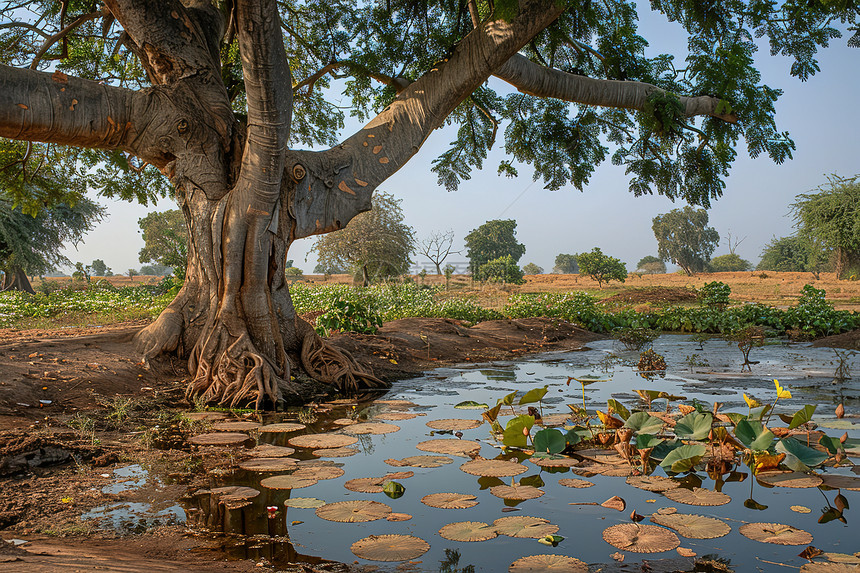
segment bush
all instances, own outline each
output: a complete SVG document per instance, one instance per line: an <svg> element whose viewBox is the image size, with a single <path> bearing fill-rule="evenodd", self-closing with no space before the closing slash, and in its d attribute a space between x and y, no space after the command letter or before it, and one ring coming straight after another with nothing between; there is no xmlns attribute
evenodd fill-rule
<svg viewBox="0 0 860 573"><path fill-rule="evenodd" d="M704 306L711 306L723 311L729 305L730 301L729 295L731 294L731 289L729 285L720 281L712 281L703 285L699 292L699 297L700 303Z"/></svg>
<svg viewBox="0 0 860 573"><path fill-rule="evenodd" d="M382 316L360 302L354 301L337 300L328 311L318 317L316 330L323 336L328 336L335 331L346 331L373 334L382 326Z"/></svg>
<svg viewBox="0 0 860 573"><path fill-rule="evenodd" d="M479 267L478 271L475 275L475 279L479 281L494 281L511 284L524 284L523 272L509 254L489 261Z"/></svg>
<svg viewBox="0 0 860 573"><path fill-rule="evenodd" d="M645 274L661 274L666 273L666 267L665 262L654 256L649 255L642 258L637 264L637 272L641 272Z"/></svg>
<svg viewBox="0 0 860 573"><path fill-rule="evenodd" d="M536 275L543 274L544 270L543 268L533 263L529 263L523 267L524 274L531 275Z"/></svg>
<svg viewBox="0 0 860 573"><path fill-rule="evenodd" d="M727 254L725 255L717 256L710 261L710 270L713 272L727 272L748 271L753 269L753 265L748 261L735 254Z"/></svg>
<svg viewBox="0 0 860 573"><path fill-rule="evenodd" d="M593 280L597 281L600 289L605 281L607 283L612 280L616 280L623 283L627 277L627 271L625 266L619 259L604 255L599 247L594 247L591 252L581 253L577 255L577 259L580 274L590 276Z"/></svg>
<svg viewBox="0 0 860 573"><path fill-rule="evenodd" d="M613 337L624 345L627 350L631 350L640 351L647 346L651 345L656 338L660 335L660 331L644 327L624 327L613 330Z"/></svg>

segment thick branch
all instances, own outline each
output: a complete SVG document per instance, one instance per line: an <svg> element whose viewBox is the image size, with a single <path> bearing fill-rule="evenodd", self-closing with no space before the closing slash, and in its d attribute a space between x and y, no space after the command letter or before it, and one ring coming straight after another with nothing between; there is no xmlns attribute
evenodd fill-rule
<svg viewBox="0 0 860 573"><path fill-rule="evenodd" d="M449 59L413 83L399 94L393 103L361 130L333 149L322 152L292 152L288 162L288 171L297 183L293 203L293 215L296 220L294 239L341 228L355 215L370 208L370 197L373 190L408 161L419 149L432 131L443 124L446 117L499 67L562 13L563 7L554 1L540 0L526 0L520 3L520 14L510 22L489 20L466 36L458 45Z"/></svg>
<svg viewBox="0 0 860 573"><path fill-rule="evenodd" d="M46 52L57 42L63 39L72 31L89 21L96 19L102 15L100 11L95 11L81 16L51 37L47 38L35 56L30 66L31 69L37 69L39 63Z"/></svg>
<svg viewBox="0 0 860 573"><path fill-rule="evenodd" d="M104 85L91 81L67 76L59 71L52 74L0 65L0 137L20 140L44 142L105 149L122 149L160 166L168 160L157 150L143 148L143 134L153 113L151 93L133 91Z"/></svg>
<svg viewBox="0 0 860 573"><path fill-rule="evenodd" d="M519 91L530 95L553 98L589 105L640 110L644 109L648 95L661 90L657 87L643 82L596 79L568 73L539 65L520 55L515 55L494 72L494 75L516 87ZM717 109L720 99L710 96L686 97L681 95L680 100L685 109L685 116L707 115L732 123L738 122L735 114L718 113Z"/></svg>

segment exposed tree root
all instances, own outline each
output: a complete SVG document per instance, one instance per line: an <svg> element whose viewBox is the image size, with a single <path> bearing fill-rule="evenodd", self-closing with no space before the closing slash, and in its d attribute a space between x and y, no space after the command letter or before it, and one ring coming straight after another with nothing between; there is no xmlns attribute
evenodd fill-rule
<svg viewBox="0 0 860 573"><path fill-rule="evenodd" d="M348 352L334 348L324 340L311 328L307 328L304 333L301 352L302 366L311 377L345 392L354 392L362 389L375 388L389 388L390 384L376 377L358 364Z"/></svg>

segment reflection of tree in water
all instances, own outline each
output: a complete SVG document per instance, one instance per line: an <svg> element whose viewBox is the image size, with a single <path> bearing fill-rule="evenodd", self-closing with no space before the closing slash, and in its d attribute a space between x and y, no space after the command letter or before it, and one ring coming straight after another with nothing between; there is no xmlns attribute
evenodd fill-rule
<svg viewBox="0 0 860 573"><path fill-rule="evenodd" d="M735 570L731 563L731 560L727 558L721 557L715 554L706 554L696 561L695 569L694 570L698 572L715 573L734 573Z"/></svg>
<svg viewBox="0 0 860 573"><path fill-rule="evenodd" d="M358 440L358 442L362 450L366 454L372 454L375 449L371 434L360 434L355 436Z"/></svg>
<svg viewBox="0 0 860 573"><path fill-rule="evenodd" d="M475 569L474 565L467 565L462 568L458 568L459 562L461 556L458 550L445 548L445 559L440 562L440 566L439 573L474 573Z"/></svg>

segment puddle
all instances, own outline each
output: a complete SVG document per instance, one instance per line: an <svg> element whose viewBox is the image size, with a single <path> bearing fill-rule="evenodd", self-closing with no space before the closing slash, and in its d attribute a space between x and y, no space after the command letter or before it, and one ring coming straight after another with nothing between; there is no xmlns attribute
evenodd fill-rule
<svg viewBox="0 0 860 573"><path fill-rule="evenodd" d="M394 468L383 460L425 454L414 447L421 441L452 436L425 426L428 420L451 418L480 419L480 411L455 409L457 403L468 400L492 405L505 393L547 385L549 390L542 404L543 414L569 413L568 404L583 404L583 387L569 377L595 380L584 387L586 406L605 410L606 400L613 397L631 409L643 406L633 389L654 389L709 403L722 402L722 412L748 412L743 393L768 403L775 399L774 377L791 390L792 398L779 401L778 412L793 412L809 403L818 405L814 420L839 427L828 433L837 437L847 430L850 437L860 438L860 384L855 380L833 383L838 362L833 351L801 345L754 347L749 358L760 362L741 375L742 356L735 344L713 339L700 345L684 335L664 335L655 342L654 349L666 357L668 373L645 379L630 367L639 353L622 350L612 340L592 343L588 350L533 358L526 361L440 369L420 378L399 382L385 400L409 400L417 406L408 408L376 405L358 412L369 417L384 410L428 414L394 422L401 430L390 434L358 436L357 455L330 460L346 473L302 489L274 490L260 486L260 479L272 475L238 470L216 478L217 486L238 485L259 489L257 498L225 508L201 492L185 501L189 524L197 528L235 533L226 539L228 553L239 558L265 558L277 564L297 560L313 562L321 557L352 564L357 558L350 550L351 544L370 535L407 534L427 540L431 549L408 565L410 571L438 571L449 550L459 551L459 569L474 565L476 571L507 571L512 562L527 555L548 554L568 555L589 563L608 563L618 550L604 541L601 533L611 525L628 523L631 509L647 517L661 508L676 507L679 512L719 518L732 528L727 536L709 540L681 538L681 546L702 555L714 554L731 561L736 571L784 572L781 563L797 569L807 561L797 556L804 546L784 546L755 542L737 533L745 522L781 523L809 531L814 537L812 545L824 551L850 553L860 551L860 541L850 508L842 514L847 523L827 519L827 510L837 504L837 490L772 488L755 481L743 463L717 477L701 472L684 477L682 487L701 487L726 493L733 500L725 506L696 507L672 501L661 494L633 488L622 477L588 476L594 486L579 490L561 486L559 478L580 477L567 468L545 469L526 461L526 456L513 456L530 469L513 480L542 481L543 497L519 502L492 497L489 487L511 483L512 478L476 478L458 467L469 459L453 457L454 463L433 468ZM526 515L549 519L565 539L555 548L537 544L537 540L500 536L485 542L452 542L438 535L440 527L460 520L490 523L503 516ZM289 497L314 497L325 501L372 500L388 504L393 512L411 514L410 521L390 522L383 519L361 523L336 523L318 518L314 510L283 506ZM414 477L398 480L405 488L405 494L393 500L383 493L363 494L345 489L344 483L353 478L379 476L397 470L414 470ZM479 504L468 509L435 509L420 502L424 495L443 492L473 494ZM486 426L462 431L462 438L481 442L480 455L491 460L501 454ZM349 405L320 416L308 431L316 432L333 429L332 420L349 415ZM627 552L626 563L679 557L674 551L644 555ZM627 502L623 513L596 505L617 494ZM281 446L295 434L263 434L261 440ZM383 571L394 571L398 565L358 559ZM837 421L832 411L843 401L848 417ZM128 469L125 484L148 479ZM851 503L860 504L857 492L841 492ZM802 515L789 507L804 506L812 511ZM853 475L845 468L826 472ZM860 356L850 359L849 368L857 366ZM310 458L300 450L293 458Z"/></svg>

